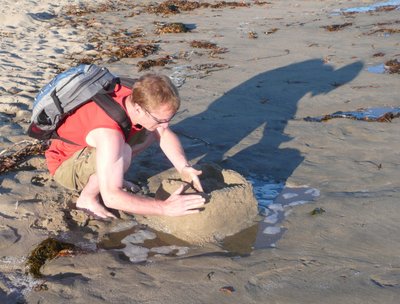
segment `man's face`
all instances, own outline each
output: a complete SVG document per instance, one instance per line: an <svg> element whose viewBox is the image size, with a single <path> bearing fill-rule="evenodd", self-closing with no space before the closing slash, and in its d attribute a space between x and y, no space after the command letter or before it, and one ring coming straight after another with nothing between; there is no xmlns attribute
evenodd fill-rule
<svg viewBox="0 0 400 304"><path fill-rule="evenodd" d="M168 127L170 122L173 118L175 114L175 111L171 109L170 105L163 105L156 108L158 109L152 110L148 110L143 107L142 106L143 113L142 126L147 129L151 131L153 131L160 127L164 128Z"/></svg>

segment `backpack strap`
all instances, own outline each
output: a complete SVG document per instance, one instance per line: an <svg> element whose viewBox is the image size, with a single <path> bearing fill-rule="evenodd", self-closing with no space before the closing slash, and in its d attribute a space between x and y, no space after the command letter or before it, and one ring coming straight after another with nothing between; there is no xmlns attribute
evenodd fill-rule
<svg viewBox="0 0 400 304"><path fill-rule="evenodd" d="M109 95L100 93L95 95L91 98L97 105L119 125L124 134L125 140L129 139L129 135L132 127L131 121L124 109ZM136 79L125 77L117 77L115 82L129 88L132 88L133 84L138 80ZM59 109L60 113L64 113L64 112L60 104L61 104L55 92L51 96L57 108ZM51 138L59 139L70 144L77 144L67 139L60 137L57 132L53 132Z"/></svg>
<svg viewBox="0 0 400 304"><path fill-rule="evenodd" d="M119 77L119 83L124 86L129 88L130 89L131 89L133 85L137 80L137 79L126 77Z"/></svg>
<svg viewBox="0 0 400 304"><path fill-rule="evenodd" d="M118 123L124 134L126 140L128 139L132 126L131 121L125 111L110 95L106 94L98 94L94 96L93 95L92 99L95 103L103 109L105 113L109 115L114 121Z"/></svg>

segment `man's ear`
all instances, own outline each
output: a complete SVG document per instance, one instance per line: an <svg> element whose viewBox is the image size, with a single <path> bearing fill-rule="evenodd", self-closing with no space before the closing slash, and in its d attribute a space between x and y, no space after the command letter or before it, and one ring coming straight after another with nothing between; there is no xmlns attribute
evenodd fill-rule
<svg viewBox="0 0 400 304"><path fill-rule="evenodd" d="M133 108L134 112L138 114L142 109L142 108L139 104L135 103L133 103Z"/></svg>

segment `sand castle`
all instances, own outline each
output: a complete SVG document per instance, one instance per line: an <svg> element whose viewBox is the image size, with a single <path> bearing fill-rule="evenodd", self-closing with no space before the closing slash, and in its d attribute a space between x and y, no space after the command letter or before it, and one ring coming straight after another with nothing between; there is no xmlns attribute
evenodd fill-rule
<svg viewBox="0 0 400 304"><path fill-rule="evenodd" d="M137 219L140 223L145 224L156 230L171 234L180 239L192 244L200 245L212 242L217 242L223 239L227 236L235 234L248 227L254 225L257 214L257 202L254 196L251 184L243 177L235 171L222 169L215 165L209 164L201 166L202 173L201 180L207 200L204 210L197 214L178 217L154 216L137 216ZM180 179L175 170L171 169L149 179L149 188L151 192L155 193L156 198L165 199L179 187L183 183ZM188 183L183 192L187 194L196 192Z"/></svg>

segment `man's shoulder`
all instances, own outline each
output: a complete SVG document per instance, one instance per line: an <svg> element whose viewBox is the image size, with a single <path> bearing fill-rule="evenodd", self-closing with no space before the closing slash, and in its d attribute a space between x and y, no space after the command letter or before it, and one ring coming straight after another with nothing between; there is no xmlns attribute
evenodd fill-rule
<svg viewBox="0 0 400 304"><path fill-rule="evenodd" d="M104 126L98 126L90 131L86 136L86 140L89 145L95 147L101 146L105 146L110 149L116 146L122 145L125 143L123 135L120 129L112 128Z"/></svg>

